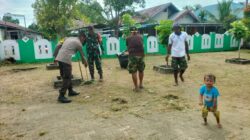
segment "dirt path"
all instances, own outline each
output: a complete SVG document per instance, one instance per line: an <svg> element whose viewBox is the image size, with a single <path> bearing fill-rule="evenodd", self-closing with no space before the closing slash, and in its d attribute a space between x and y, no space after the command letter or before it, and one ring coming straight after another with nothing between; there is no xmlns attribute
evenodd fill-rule
<svg viewBox="0 0 250 140"><path fill-rule="evenodd" d="M139 93L132 93L132 87L131 78L126 70L120 70L117 59L108 59L104 60L104 65L105 81L102 83L96 82L92 85L77 87L75 89L81 92L80 96L71 98L74 102L66 105L57 103L56 100L58 94L57 90L52 88L52 80L58 73L58 71L47 71L44 64L7 66L0 68L0 139L3 140L21 139L26 140L70 140L164 140L169 139L178 140L204 140L221 140L225 139L240 140L247 140L250 136L250 89L250 65L237 65L224 63L225 59L237 56L237 52L220 52L222 53L192 54L192 60L189 64L189 69L185 75L186 81L178 87L173 87L173 76L160 74L152 71L153 65L163 64L164 56L150 56L146 58L145 83L145 89ZM219 100L219 109L221 113L223 129L217 129L215 120L211 114L208 115L209 126L203 126L200 109L198 105L198 90L202 83L203 75L209 72L213 72L217 77L217 81L216 85L221 93ZM38 67L36 70L13 73L11 69L15 68L32 67ZM77 76L81 76L76 62L74 64L73 73ZM242 57L250 59L250 51L243 51Z"/></svg>

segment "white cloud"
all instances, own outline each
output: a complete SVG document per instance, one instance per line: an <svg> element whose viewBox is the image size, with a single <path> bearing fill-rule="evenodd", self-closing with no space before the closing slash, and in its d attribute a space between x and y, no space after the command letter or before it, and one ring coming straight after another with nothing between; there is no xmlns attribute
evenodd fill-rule
<svg viewBox="0 0 250 140"><path fill-rule="evenodd" d="M26 22L27 28L35 19L33 13L33 8L30 6L36 1L34 0L0 0L1 5L0 6L0 12L1 20L5 13L17 14L24 15L26 20ZM22 26L24 26L24 19L19 17L20 18L16 18L19 19L21 27Z"/></svg>

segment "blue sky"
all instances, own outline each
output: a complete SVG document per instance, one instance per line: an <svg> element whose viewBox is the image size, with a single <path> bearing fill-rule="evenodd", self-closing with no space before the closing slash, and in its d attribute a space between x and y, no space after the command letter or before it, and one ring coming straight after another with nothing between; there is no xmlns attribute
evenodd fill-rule
<svg viewBox="0 0 250 140"><path fill-rule="evenodd" d="M0 18L2 19L4 13L9 13L25 15L26 21L27 26L31 24L33 22L35 22L35 18L33 14L33 8L30 6L36 1L34 0L0 0ZM203 6L204 6L217 3L217 0L146 0L146 8L151 7L162 4L166 3L171 2L179 8L181 8L185 6L186 5L191 5L200 4ZM19 17L20 25L24 26L24 21L21 17L20 19ZM243 2L246 0L234 0L234 2ZM103 5L103 0L96 0L99 2ZM140 9L139 7L138 10Z"/></svg>

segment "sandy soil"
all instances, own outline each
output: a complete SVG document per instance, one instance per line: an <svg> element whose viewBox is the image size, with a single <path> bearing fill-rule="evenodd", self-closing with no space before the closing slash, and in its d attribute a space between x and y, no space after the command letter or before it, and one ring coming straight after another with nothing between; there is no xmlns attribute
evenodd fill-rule
<svg viewBox="0 0 250 140"><path fill-rule="evenodd" d="M192 54L188 69L185 75L185 82L176 87L173 86L173 75L166 75L157 73L152 70L154 65L164 64L164 56L150 56L146 57L145 84L145 89L139 93L132 92L132 82L131 77L126 70L121 70L117 59L105 59L103 62L105 80L103 83L97 82L91 85L74 87L76 90L81 92L80 96L70 98L74 101L70 104L63 104L57 103L58 90L53 88L52 84L53 80L59 73L57 70L53 71L47 71L44 64L32 64L8 66L0 67L0 140L13 140L17 139L30 140L125 140L201 140L248 140L250 136L250 65L238 65L225 63L226 58L237 57L237 52L219 52L221 53ZM221 113L222 130L216 127L216 121L211 113L208 118L209 126L203 126L200 109L202 108L198 105L199 88L203 83L203 75L210 72L214 73L217 77L217 81L216 85L221 93L219 100L219 109ZM24 72L12 72L11 68L38 67L38 69ZM73 67L73 75L80 76L78 64L74 62ZM250 58L250 50L246 50L242 52L242 58Z"/></svg>

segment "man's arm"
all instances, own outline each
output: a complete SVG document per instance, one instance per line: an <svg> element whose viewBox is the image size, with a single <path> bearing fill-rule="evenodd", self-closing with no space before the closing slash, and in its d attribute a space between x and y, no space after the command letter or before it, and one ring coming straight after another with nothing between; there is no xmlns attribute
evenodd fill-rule
<svg viewBox="0 0 250 140"><path fill-rule="evenodd" d="M167 55L165 59L168 66L168 61L170 54L171 56L172 43L173 45L172 37L172 33L168 38L168 45L166 45L166 47ZM166 37L166 39L167 39L167 38Z"/></svg>
<svg viewBox="0 0 250 140"><path fill-rule="evenodd" d="M187 56L188 60L190 60L189 49L188 43L189 42L185 41L185 49Z"/></svg>
<svg viewBox="0 0 250 140"><path fill-rule="evenodd" d="M166 46L167 51L167 55L165 59L168 66L168 61L169 57L171 54L172 44L168 44L170 45Z"/></svg>
<svg viewBox="0 0 250 140"><path fill-rule="evenodd" d="M88 64L84 56L84 54L81 48L78 49L78 50L80 54L82 62L82 65L83 63L86 68L88 66Z"/></svg>
<svg viewBox="0 0 250 140"><path fill-rule="evenodd" d="M62 46L62 44L58 44L56 47L56 48L53 54L54 58L56 58L60 49Z"/></svg>

